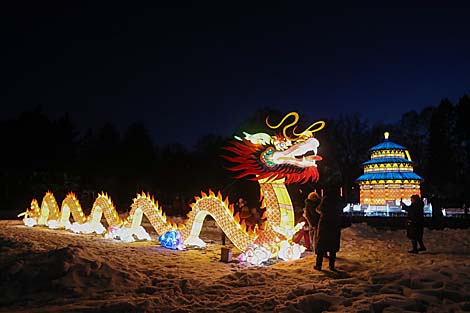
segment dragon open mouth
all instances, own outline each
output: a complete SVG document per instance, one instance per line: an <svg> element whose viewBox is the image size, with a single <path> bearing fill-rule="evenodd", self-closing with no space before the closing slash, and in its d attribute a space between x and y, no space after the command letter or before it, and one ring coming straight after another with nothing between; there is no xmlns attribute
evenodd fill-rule
<svg viewBox="0 0 470 313"><path fill-rule="evenodd" d="M322 160L321 156L317 155L317 151L319 144L318 140L314 138L309 138L309 139L301 143L295 145L284 151L277 151L273 153L272 157L272 161L276 164L288 164L303 168L307 167L316 166L316 161Z"/></svg>
<svg viewBox="0 0 470 313"><path fill-rule="evenodd" d="M307 160L310 161L317 161L322 160L322 157L318 155L316 155L313 151L309 151L303 155L298 155L294 156L296 160L303 161Z"/></svg>

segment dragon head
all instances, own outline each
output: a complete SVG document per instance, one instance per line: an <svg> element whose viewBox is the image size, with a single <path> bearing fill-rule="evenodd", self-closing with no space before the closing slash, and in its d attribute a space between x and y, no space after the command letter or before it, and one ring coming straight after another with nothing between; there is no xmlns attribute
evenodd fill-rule
<svg viewBox="0 0 470 313"><path fill-rule="evenodd" d="M318 172L316 162L323 158L316 153L319 146L319 141L313 137L313 133L324 128L326 122L322 121L317 121L300 133L296 132L296 125L300 116L295 112L291 112L284 116L280 123L272 126L269 122L269 115L266 119L267 126L272 129L278 129L289 117L294 117L294 120L284 126L282 134L272 136L265 133L261 133L251 134L244 132L244 137L234 137L239 141L235 141L232 146L224 148L234 154L234 156L223 156L229 161L238 164L228 169L241 172L235 178L240 178L247 177L253 180L260 180L264 179L271 180L284 179L287 184L296 182L305 183L310 180L314 181L318 180ZM293 136L288 136L287 131L290 127L294 127L292 132Z"/></svg>

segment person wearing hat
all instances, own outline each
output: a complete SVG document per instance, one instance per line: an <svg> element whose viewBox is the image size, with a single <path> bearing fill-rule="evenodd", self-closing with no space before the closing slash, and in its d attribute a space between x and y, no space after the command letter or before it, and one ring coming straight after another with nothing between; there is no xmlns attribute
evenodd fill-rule
<svg viewBox="0 0 470 313"><path fill-rule="evenodd" d="M331 188L326 190L326 194L321 203L317 208L317 211L320 215L316 234L315 251L317 255L316 258L316 262L314 269L322 271L322 266L323 258L326 257L326 253L328 253L329 265L330 270L336 271L335 267L336 253L340 250L341 230L341 211L344 206L344 202L334 189Z"/></svg>
<svg viewBox="0 0 470 313"><path fill-rule="evenodd" d="M311 251L314 251L314 246L316 242L317 238L317 231L318 223L321 215L317 212L317 208L319 208L322 204L322 199L317 192L311 192L305 201L305 205L304 210L306 218L308 222L309 230L310 241L311 245L310 244Z"/></svg>

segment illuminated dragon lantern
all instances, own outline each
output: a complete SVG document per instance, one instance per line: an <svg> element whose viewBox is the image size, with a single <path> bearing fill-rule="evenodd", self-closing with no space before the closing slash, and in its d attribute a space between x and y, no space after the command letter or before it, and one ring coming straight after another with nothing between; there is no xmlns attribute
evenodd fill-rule
<svg viewBox="0 0 470 313"><path fill-rule="evenodd" d="M224 148L232 154L224 158L235 164L229 169L238 172L236 178L246 178L258 181L265 211L263 218L266 222L260 227L256 226L252 229L247 229L245 221L240 219L238 213L234 214L234 207L228 203L228 198L223 199L220 193L201 193L201 197L195 197L195 201L185 223L178 225L171 223L156 201L150 195L142 193L135 198L127 219L121 219L107 194L99 194L89 215L85 216L75 195L71 193L65 198L60 209L52 193L48 192L44 198L40 208L37 201L33 199L30 209L23 213L25 224L29 226L44 225L53 228L65 228L80 233L105 233L106 237L127 241L151 239L149 235L141 225L143 214L147 217L150 223L160 237L162 245L172 248L182 248L186 245L204 246L205 244L199 237L206 215L211 215L222 230L235 246L242 251L241 259L258 265L272 257L279 257L286 260L297 259L306 248L291 242L292 237L304 224L295 225L293 207L285 184L296 183L304 183L318 180L318 172L316 162L322 159L317 153L319 141L312 135L326 126L322 120L314 123L301 132L297 132L298 114L291 111L277 125L271 125L268 117L265 122L270 129L279 129L284 125L281 133L272 136L265 133L248 134L244 132L244 137L237 137L231 146ZM107 222L108 230L101 223L103 214ZM72 215L74 223L70 224L70 215Z"/></svg>

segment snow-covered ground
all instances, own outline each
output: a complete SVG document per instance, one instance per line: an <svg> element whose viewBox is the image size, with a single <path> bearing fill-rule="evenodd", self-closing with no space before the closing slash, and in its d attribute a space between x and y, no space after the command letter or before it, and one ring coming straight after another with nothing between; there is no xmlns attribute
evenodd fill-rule
<svg viewBox="0 0 470 313"><path fill-rule="evenodd" d="M275 262L270 265L257 267L234 262L229 264L220 262L220 232L211 221L206 220L201 237L212 242L205 250L172 251L162 248L154 242L119 243L91 235L80 235L37 227L28 229L18 221L0 221L0 312L322 312L390 312L407 311L452 312L470 311L470 230L425 231L425 242L429 251L415 255L408 255L410 245L403 231L379 231L362 224L356 224L342 231L342 247L337 260L338 273L327 270L320 272L313 270L314 255L307 252L301 260L289 262Z"/></svg>

